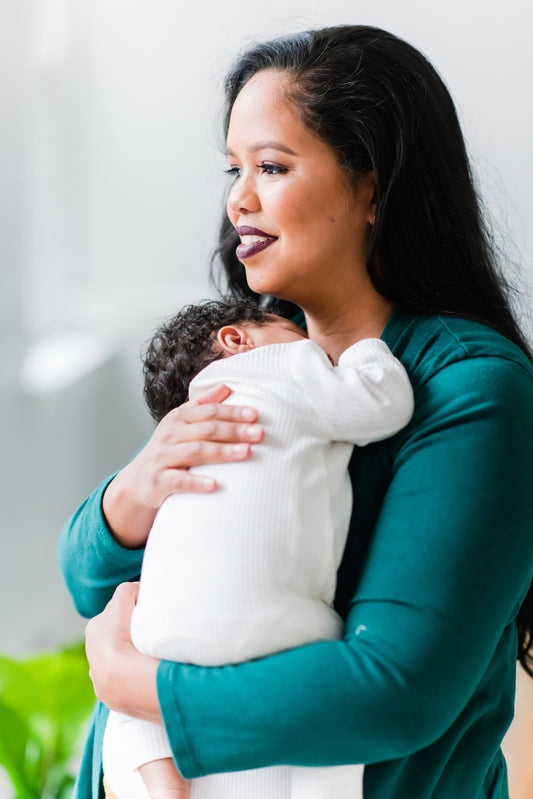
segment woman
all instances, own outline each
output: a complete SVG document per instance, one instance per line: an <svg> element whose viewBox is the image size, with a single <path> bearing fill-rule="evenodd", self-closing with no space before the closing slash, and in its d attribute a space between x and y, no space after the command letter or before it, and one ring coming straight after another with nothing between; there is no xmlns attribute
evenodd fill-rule
<svg viewBox="0 0 533 799"><path fill-rule="evenodd" d="M334 359L358 338L381 336L407 368L415 394L415 414L409 426L391 439L355 452L349 469L357 501L338 581L336 607L346 621L344 640L309 645L238 666L208 669L153 660L135 652L128 635L136 585L122 585L104 611L117 585L138 576L144 543L156 510L169 493L215 489L186 470L191 466L247 458L264 433L253 410L225 407L225 388L169 413L142 452L113 479L103 482L65 527L59 548L62 568L79 611L88 616L102 614L88 625L87 650L97 697L113 709L165 724L178 766L185 777L278 764L323 765L365 762L364 799L448 799L456 796L506 798L508 780L499 744L512 718L516 655L526 667L532 622L530 586L533 572L532 507L528 498L533 472L529 451L533 443L533 369L528 348L512 316L488 244L453 103L435 70L415 48L377 28L345 26L295 35L254 47L238 60L227 80L227 141L229 170L234 177L219 249L231 292L269 294L303 310L309 334ZM76 797L99 797L101 737L106 713L100 705L86 749Z"/></svg>

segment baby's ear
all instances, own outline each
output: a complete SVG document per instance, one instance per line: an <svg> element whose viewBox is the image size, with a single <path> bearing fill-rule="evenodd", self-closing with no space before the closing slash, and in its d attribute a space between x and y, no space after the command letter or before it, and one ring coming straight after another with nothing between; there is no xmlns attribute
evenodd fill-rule
<svg viewBox="0 0 533 799"><path fill-rule="evenodd" d="M217 336L217 340L224 353L224 357L228 357L245 351L253 348L254 346L252 338L247 330L246 326L234 325L228 325L219 329Z"/></svg>

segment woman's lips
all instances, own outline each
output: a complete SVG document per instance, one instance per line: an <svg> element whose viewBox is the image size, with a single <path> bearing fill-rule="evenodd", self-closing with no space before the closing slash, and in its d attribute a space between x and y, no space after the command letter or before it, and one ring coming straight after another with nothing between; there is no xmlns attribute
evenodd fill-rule
<svg viewBox="0 0 533 799"><path fill-rule="evenodd" d="M244 241L236 247L236 253L238 260L244 260L256 254L271 245L277 239L271 238L267 239L263 239L247 243Z"/></svg>
<svg viewBox="0 0 533 799"><path fill-rule="evenodd" d="M236 254L240 261L253 256L263 250L277 240L277 237L274 237L256 228L249 226L239 226L235 228L241 238L241 242L236 249Z"/></svg>

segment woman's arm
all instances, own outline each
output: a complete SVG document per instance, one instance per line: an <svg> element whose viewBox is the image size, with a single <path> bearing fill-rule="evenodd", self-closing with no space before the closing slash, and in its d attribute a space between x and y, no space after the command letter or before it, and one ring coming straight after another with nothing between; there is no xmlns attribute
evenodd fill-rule
<svg viewBox="0 0 533 799"><path fill-rule="evenodd" d="M491 673L496 657L501 680L517 647L514 617L531 580L533 509L531 501L533 429L533 381L530 372L515 363L496 358L480 358L451 365L432 378L417 394L415 415L396 458L395 472L374 532L365 569L349 615L344 640L312 644L251 662L216 669L162 662L157 671L158 700L179 768L186 777L284 763L311 765L378 761L403 757L432 744L454 724L468 724L466 709L484 674ZM110 656L99 653L94 661Z"/></svg>
<svg viewBox="0 0 533 799"><path fill-rule="evenodd" d="M101 612L110 599L119 583L138 578L141 568L143 550L127 549L121 546L115 539L107 523L102 508L103 495L113 476L101 483L66 522L61 532L58 547L58 557L59 567L77 610L82 616L89 618Z"/></svg>
<svg viewBox="0 0 533 799"><path fill-rule="evenodd" d="M136 579L140 573L144 545L157 510L170 494L184 491L203 492L216 490L216 483L188 471L192 466L244 460L250 456L250 445L262 439L264 431L257 423L257 413L254 409L227 405L222 402L231 392L226 386L219 386L170 412L159 424L150 440L137 456L118 474L106 479L67 521L60 535L58 554L60 568L78 611L85 617L92 617L103 610L119 583Z"/></svg>

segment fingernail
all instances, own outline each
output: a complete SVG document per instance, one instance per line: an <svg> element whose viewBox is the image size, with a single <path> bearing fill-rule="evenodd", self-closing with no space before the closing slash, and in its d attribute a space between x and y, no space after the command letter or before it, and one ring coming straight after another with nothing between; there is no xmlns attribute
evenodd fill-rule
<svg viewBox="0 0 533 799"><path fill-rule="evenodd" d="M253 441L258 440L262 435L263 431L261 425L253 425L248 427L246 431L246 437Z"/></svg>
<svg viewBox="0 0 533 799"><path fill-rule="evenodd" d="M202 478L201 481L202 488L205 490L209 490L215 487L216 487L216 482L214 479L210 478Z"/></svg>
<svg viewBox="0 0 533 799"><path fill-rule="evenodd" d="M241 411L241 416L244 420L253 421L255 417L255 413L252 409L246 408Z"/></svg>
<svg viewBox="0 0 533 799"><path fill-rule="evenodd" d="M236 444L232 446L232 452L237 455L243 455L248 453L249 449L248 445L244 444Z"/></svg>

